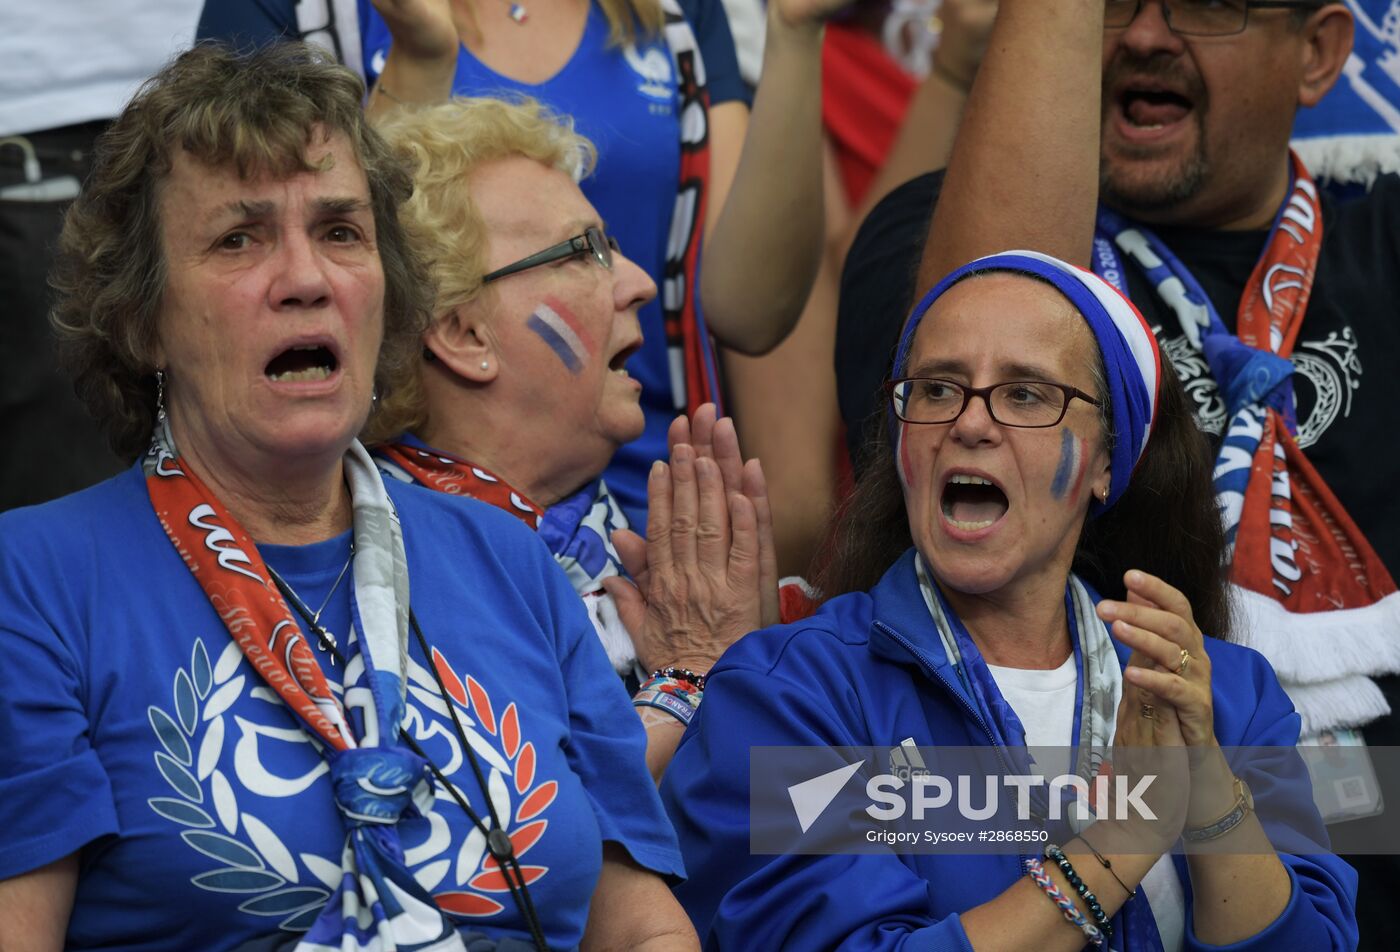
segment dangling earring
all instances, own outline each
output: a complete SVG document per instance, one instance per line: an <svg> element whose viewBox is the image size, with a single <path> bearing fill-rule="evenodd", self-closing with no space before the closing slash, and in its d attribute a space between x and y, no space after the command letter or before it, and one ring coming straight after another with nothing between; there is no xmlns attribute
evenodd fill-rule
<svg viewBox="0 0 1400 952"><path fill-rule="evenodd" d="M157 423L164 423L166 419L165 398L165 374L164 370L158 368L155 373L157 385L157 396L156 417Z"/></svg>

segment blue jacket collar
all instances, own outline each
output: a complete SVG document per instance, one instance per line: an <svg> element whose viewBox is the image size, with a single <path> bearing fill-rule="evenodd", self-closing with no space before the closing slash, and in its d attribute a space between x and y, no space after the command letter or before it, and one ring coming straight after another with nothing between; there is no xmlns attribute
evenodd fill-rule
<svg viewBox="0 0 1400 952"><path fill-rule="evenodd" d="M954 686L966 701L971 699L955 666L949 660L934 627L918 583L914 562L915 550L912 546L890 568L870 592L873 604L873 616L869 637L869 649L875 656L897 664L919 667L945 684ZM1131 650L1115 639L1114 646L1121 664L1126 666ZM1101 597L1091 588L1095 601Z"/></svg>

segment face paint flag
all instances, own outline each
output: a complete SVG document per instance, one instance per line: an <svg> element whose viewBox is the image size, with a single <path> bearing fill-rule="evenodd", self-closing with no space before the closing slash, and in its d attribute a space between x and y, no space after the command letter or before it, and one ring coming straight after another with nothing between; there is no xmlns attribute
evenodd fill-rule
<svg viewBox="0 0 1400 952"><path fill-rule="evenodd" d="M568 311L556 302L553 307L548 303L541 303L532 314L527 323L530 330L539 335L573 374L580 373L588 353L577 326L577 322Z"/></svg>
<svg viewBox="0 0 1400 952"><path fill-rule="evenodd" d="M1085 468L1085 448L1083 442L1076 437L1069 428L1065 427L1062 431L1060 458L1052 480L1051 491L1055 499L1063 500L1068 492L1072 502L1077 499Z"/></svg>

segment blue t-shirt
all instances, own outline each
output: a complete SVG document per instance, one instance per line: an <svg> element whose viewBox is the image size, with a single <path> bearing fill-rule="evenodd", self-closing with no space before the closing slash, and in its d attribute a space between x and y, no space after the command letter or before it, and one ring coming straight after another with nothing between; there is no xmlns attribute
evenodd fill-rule
<svg viewBox="0 0 1400 952"><path fill-rule="evenodd" d="M522 83L493 71L462 46L453 89L460 96L528 95L573 118L577 131L591 140L599 150L596 171L580 186L626 254L650 275L660 289L663 282L667 241L678 187L680 152L677 84L668 47L660 37L621 49L608 46L609 24L599 5L592 3L578 50L557 74L542 84ZM653 461L666 457L666 431L676 414L659 296L640 310L639 319L645 340L642 349L628 361L628 372L642 384L642 405L646 421L643 435L618 451L603 476L634 526L645 527L647 473ZM681 5L695 34L705 66L711 104L747 99L721 0L689 0ZM361 0L365 71L372 82L385 62L391 39L387 26L367 0Z"/></svg>
<svg viewBox="0 0 1400 952"><path fill-rule="evenodd" d="M0 737L0 879L27 872L81 849L81 871L65 947L155 950L229 949L250 939L306 930L334 888L345 834L328 785L327 767L287 708L249 665L154 517L142 473L135 468L111 480L48 505L0 514L0 642L5 652ZM518 854L551 948L578 945L601 866L601 840L619 842L640 865L670 877L683 872L675 841L644 764L645 736L576 596L537 537L514 518L483 504L387 481L402 521L414 610L435 657L429 660L410 637L406 728L482 817L489 814L428 664L440 671ZM440 789L431 815L399 823L409 868L462 930L525 937L523 922L464 812ZM350 618L350 576L331 589L349 554L347 533L317 544L259 550L313 611L332 594L321 620L344 646ZM338 690L342 672L318 646L321 667Z"/></svg>

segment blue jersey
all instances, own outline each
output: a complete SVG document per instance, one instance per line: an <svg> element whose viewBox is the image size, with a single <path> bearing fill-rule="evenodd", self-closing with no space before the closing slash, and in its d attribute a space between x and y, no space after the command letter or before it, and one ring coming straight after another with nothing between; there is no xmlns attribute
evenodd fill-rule
<svg viewBox="0 0 1400 952"><path fill-rule="evenodd" d="M555 76L540 84L521 83L486 67L464 47L459 52L454 93L471 96L528 95L573 118L576 130L593 142L599 151L596 171L580 186L626 254L662 286L669 231L679 183L680 145L677 83L668 49L661 37L620 48L608 46L609 24L599 5L591 3L582 39L573 56ZM646 479L651 463L667 456L666 431L677 412L673 393L660 298L642 307L639 317L645 340L642 349L628 361L628 372L641 383L645 426L643 435L620 449L603 476L634 526L646 526ZM690 0L682 4L704 58L711 104L746 98L727 21L719 0ZM388 28L366 0L361 0L365 71L372 82L382 68L391 40Z"/></svg>
<svg viewBox="0 0 1400 952"><path fill-rule="evenodd" d="M338 881L345 832L334 804L325 762L291 714L248 663L155 518L139 468L52 504L0 515L0 641L5 653L0 726L0 880L83 850L66 949L213 950L308 928ZM410 637L405 728L481 816L487 803L449 720L447 703L456 707L502 823L511 835L551 948L578 945L601 866L601 841L619 842L638 864L670 877L682 873L678 850L644 763L645 736L577 598L538 538L512 517L483 504L387 481L402 523L415 614L431 648L427 658ZM451 795L439 787L431 814L399 823L408 868L462 930L525 937L524 925L483 842ZM330 597L321 620L343 645L350 622L350 576L335 584L349 553L349 532L311 546L259 546L260 553L314 611ZM319 646L317 657L337 692L344 673Z"/></svg>

